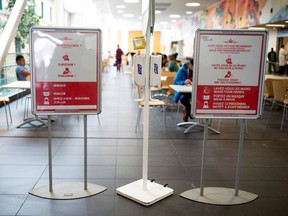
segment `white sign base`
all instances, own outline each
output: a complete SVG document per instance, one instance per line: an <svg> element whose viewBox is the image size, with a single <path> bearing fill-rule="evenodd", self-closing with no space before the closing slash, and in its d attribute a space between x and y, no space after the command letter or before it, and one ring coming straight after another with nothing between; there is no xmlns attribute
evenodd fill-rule
<svg viewBox="0 0 288 216"><path fill-rule="evenodd" d="M58 200L63 200L76 199L83 198L96 195L106 190L107 188L97 185L88 183L87 186L87 190L84 190L84 183L78 182L67 182L65 183L61 183L53 185L53 190L51 193L49 190L49 186L43 186L39 188L32 190L29 194L39 197L44 198Z"/></svg>
<svg viewBox="0 0 288 216"><path fill-rule="evenodd" d="M184 192L180 194L181 197L198 202L209 204L222 205L237 205L247 203L252 201L259 197L258 196L258 195L251 193L239 190L239 192L238 196L235 196L235 189L216 187L205 187L205 193L202 197L200 194L200 188L192 189Z"/></svg>
<svg viewBox="0 0 288 216"><path fill-rule="evenodd" d="M173 189L164 186L154 182L148 181L147 182L147 188L145 191L143 188L143 179L141 179L126 185L116 189L117 193L117 194L121 195L134 201L146 206L149 206L173 194Z"/></svg>

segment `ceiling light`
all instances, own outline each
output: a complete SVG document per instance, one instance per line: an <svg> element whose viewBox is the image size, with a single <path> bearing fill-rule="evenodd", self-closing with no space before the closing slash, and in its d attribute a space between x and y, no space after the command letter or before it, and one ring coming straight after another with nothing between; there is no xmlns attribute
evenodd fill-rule
<svg viewBox="0 0 288 216"><path fill-rule="evenodd" d="M173 15L169 15L170 18L180 18L182 16L175 14Z"/></svg>
<svg viewBox="0 0 288 216"><path fill-rule="evenodd" d="M161 11L157 10L155 10L155 14L161 14Z"/></svg>
<svg viewBox="0 0 288 216"><path fill-rule="evenodd" d="M124 13L124 11L122 10L117 10L117 13Z"/></svg>
<svg viewBox="0 0 288 216"><path fill-rule="evenodd" d="M249 30L266 30L266 28L260 27L248 27Z"/></svg>
<svg viewBox="0 0 288 216"><path fill-rule="evenodd" d="M171 22L175 23L176 22L178 21L176 20L171 20Z"/></svg>
<svg viewBox="0 0 288 216"><path fill-rule="evenodd" d="M123 17L130 18L135 16L132 14L123 14Z"/></svg>
<svg viewBox="0 0 288 216"><path fill-rule="evenodd" d="M287 25L284 24L267 24L264 26L269 27L281 27L283 28Z"/></svg>
<svg viewBox="0 0 288 216"><path fill-rule="evenodd" d="M190 3L186 3L186 6L191 7L196 7L200 6L200 3L192 2Z"/></svg>
<svg viewBox="0 0 288 216"><path fill-rule="evenodd" d="M192 15L192 11L186 11L186 14L190 15L191 13Z"/></svg>
<svg viewBox="0 0 288 216"><path fill-rule="evenodd" d="M127 7L124 5L117 5L116 8L121 9L123 9Z"/></svg>
<svg viewBox="0 0 288 216"><path fill-rule="evenodd" d="M138 0L124 0L125 3L138 3L140 1Z"/></svg>
<svg viewBox="0 0 288 216"><path fill-rule="evenodd" d="M168 25L168 22L160 22L161 25Z"/></svg>

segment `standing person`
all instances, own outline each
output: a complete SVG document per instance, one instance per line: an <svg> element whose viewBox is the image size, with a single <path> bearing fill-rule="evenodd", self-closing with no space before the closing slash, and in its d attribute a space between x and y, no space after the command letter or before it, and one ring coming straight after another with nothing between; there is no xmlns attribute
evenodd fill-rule
<svg viewBox="0 0 288 216"><path fill-rule="evenodd" d="M120 71L122 60L122 58L123 52L119 46L120 45L117 45L116 56L116 65L117 71L121 72Z"/></svg>
<svg viewBox="0 0 288 216"><path fill-rule="evenodd" d="M24 81L26 81L28 76L30 76L30 72L29 71L25 65L26 63L25 59L23 55L17 55L16 58L17 67L16 68L16 72L17 80Z"/></svg>
<svg viewBox="0 0 288 216"><path fill-rule="evenodd" d="M174 80L174 84L177 85L186 85L191 84L193 75L193 59L189 60L191 61L185 63L177 72L176 76ZM188 121L188 117L192 118L190 114L191 110L191 106L190 102L191 98L191 93L185 93L175 92L174 97L174 102L177 103L179 99L180 101L185 107L183 118L183 121L186 122Z"/></svg>
<svg viewBox="0 0 288 216"><path fill-rule="evenodd" d="M276 60L276 53L273 49L272 47L271 50L268 54L269 65L268 66L268 73L270 74L272 72L276 72L276 64L275 66Z"/></svg>
<svg viewBox="0 0 288 216"><path fill-rule="evenodd" d="M288 54L286 50L285 52L284 45L285 44L282 44L280 49L279 52L279 72L282 76L285 72L286 58L287 53Z"/></svg>

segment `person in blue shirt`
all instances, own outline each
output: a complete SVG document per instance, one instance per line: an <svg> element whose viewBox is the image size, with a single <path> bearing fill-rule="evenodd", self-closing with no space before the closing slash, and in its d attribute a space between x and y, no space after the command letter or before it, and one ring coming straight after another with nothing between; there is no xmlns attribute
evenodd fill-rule
<svg viewBox="0 0 288 216"><path fill-rule="evenodd" d="M191 61L185 63L177 72L176 76L174 80L174 84L177 85L186 85L191 84L193 75L193 59L189 60ZM182 104L183 104L185 108L183 117L183 121L186 122L188 121L188 117L192 118L190 114L191 110L191 103L190 105L191 97L191 93L185 93L175 92L173 100L174 100L175 103L177 103L179 99Z"/></svg>
<svg viewBox="0 0 288 216"><path fill-rule="evenodd" d="M29 70L25 66L26 62L24 56L22 55L17 55L16 57L16 61L17 65L16 70L17 80L22 81L26 81L26 77L29 76L30 76L30 74Z"/></svg>

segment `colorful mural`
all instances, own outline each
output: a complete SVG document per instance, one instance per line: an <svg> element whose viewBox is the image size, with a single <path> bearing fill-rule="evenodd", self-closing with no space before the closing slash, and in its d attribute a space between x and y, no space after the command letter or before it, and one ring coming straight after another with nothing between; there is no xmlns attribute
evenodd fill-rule
<svg viewBox="0 0 288 216"><path fill-rule="evenodd" d="M192 29L194 30L200 28L225 29L229 29L242 28L263 24L270 22L275 22L288 19L288 0L224 0L208 8L201 11L178 23L174 26L175 32L173 29L174 35L174 39L187 35L187 31Z"/></svg>
<svg viewBox="0 0 288 216"><path fill-rule="evenodd" d="M224 0L210 7L196 13L172 26L171 37L172 41L177 41L184 40L185 46L189 44L191 47L186 49L188 53L191 53L193 49L193 42L190 38L194 38L195 32L198 28L221 29L237 29L244 28L261 24L271 23L284 20L288 20L288 0ZM191 57L191 54L187 55Z"/></svg>

